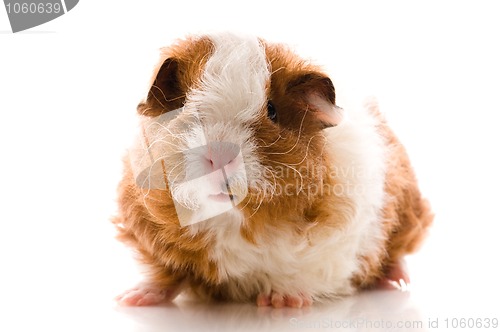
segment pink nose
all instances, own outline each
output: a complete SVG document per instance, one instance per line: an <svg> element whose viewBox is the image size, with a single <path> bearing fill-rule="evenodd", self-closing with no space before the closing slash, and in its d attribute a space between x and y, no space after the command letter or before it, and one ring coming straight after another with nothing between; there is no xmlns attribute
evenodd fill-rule
<svg viewBox="0 0 500 332"><path fill-rule="evenodd" d="M238 156L240 152L239 146L235 144L227 142L211 142L207 145L207 149L204 157L205 157L210 166L213 171L224 168L223 169L231 174L237 169L240 163Z"/></svg>

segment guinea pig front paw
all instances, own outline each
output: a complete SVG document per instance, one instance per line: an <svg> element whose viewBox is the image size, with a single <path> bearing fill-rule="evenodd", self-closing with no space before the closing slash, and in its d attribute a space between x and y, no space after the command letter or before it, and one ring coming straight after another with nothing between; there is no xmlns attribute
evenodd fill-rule
<svg viewBox="0 0 500 332"><path fill-rule="evenodd" d="M172 301L178 294L180 286L173 286L165 288L156 287L151 285L140 284L140 285L126 291L122 294L116 297L115 299L120 305L127 306L150 306L168 302Z"/></svg>
<svg viewBox="0 0 500 332"><path fill-rule="evenodd" d="M312 297L309 295L302 293L298 295L288 295L275 292L271 292L271 294L267 294L263 293L259 294L256 301L257 306L272 306L275 308L290 307L297 308L301 308L306 306L310 306L313 302Z"/></svg>

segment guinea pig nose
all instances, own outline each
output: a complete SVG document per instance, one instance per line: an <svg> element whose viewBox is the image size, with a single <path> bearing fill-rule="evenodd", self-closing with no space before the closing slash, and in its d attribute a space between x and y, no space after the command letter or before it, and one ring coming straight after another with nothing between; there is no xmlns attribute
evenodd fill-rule
<svg viewBox="0 0 500 332"><path fill-rule="evenodd" d="M227 171L233 168L233 164L238 161L238 156L240 152L239 146L233 143L227 142L210 142L207 146L205 157L214 171L223 168Z"/></svg>

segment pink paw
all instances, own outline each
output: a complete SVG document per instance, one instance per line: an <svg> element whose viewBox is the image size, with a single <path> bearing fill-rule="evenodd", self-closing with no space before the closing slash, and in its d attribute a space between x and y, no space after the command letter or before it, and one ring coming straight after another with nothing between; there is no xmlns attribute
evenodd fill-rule
<svg viewBox="0 0 500 332"><path fill-rule="evenodd" d="M403 291L409 291L410 279L407 269L405 260L401 260L395 264L390 266L384 278L380 279L375 288L382 289L386 289L390 290L397 289Z"/></svg>
<svg viewBox="0 0 500 332"><path fill-rule="evenodd" d="M270 293L272 294L266 294L262 293L257 296L256 302L257 306L272 306L276 308L288 307L299 308L312 305L313 301L311 296L302 294L296 295L286 295L275 292Z"/></svg>
<svg viewBox="0 0 500 332"><path fill-rule="evenodd" d="M128 306L150 306L172 301L178 294L179 287L162 288L158 288L150 285L145 284L141 284L136 287L128 290L114 299L121 305Z"/></svg>

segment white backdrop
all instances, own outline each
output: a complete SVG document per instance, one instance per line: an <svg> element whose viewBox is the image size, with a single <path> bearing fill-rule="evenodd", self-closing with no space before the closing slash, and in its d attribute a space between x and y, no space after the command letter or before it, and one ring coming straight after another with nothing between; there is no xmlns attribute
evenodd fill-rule
<svg viewBox="0 0 500 332"><path fill-rule="evenodd" d="M498 4L494 1L208 1L82 1L69 13L53 21L22 33L11 34L5 10L0 8L0 295L0 330L32 330L46 325L56 329L82 330L104 324L113 330L132 326L112 308L112 297L139 279L129 252L113 239L113 230L108 221L115 209L115 188L120 176L122 155L135 130L135 107L143 94L159 48L188 33L227 30L256 34L270 40L289 43L301 54L325 66L330 73L339 95L337 103L345 108L360 104L365 96L376 96L390 123L408 149L424 193L430 200L437 215L432 234L420 252L408 259L413 281L412 300L424 321L436 317L493 317L500 293L498 265L500 219L499 215L500 197L499 124L500 64Z"/></svg>

